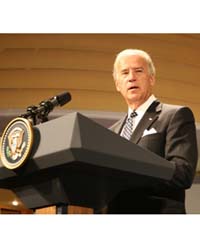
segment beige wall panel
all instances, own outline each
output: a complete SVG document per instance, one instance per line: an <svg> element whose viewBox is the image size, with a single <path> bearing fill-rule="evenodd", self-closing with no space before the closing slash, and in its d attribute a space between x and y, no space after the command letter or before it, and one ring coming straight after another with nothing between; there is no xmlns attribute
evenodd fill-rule
<svg viewBox="0 0 200 250"><path fill-rule="evenodd" d="M194 84L199 84L200 78L200 67L184 64L178 64L171 61L172 62L165 61L155 60L155 65L159 65L156 68L157 73L157 77L161 77L167 79L173 80L177 80L182 82L186 82L188 83L188 87L191 83Z"/></svg>
<svg viewBox="0 0 200 250"><path fill-rule="evenodd" d="M77 51L73 51L61 49L43 49L36 51L32 49L8 49L1 53L0 54L0 68L4 69L15 68L22 68L26 69L35 68L58 68L81 69L94 70L98 70L105 71L103 70L111 71L114 58L108 54L101 52L93 52Z"/></svg>
<svg viewBox="0 0 200 250"><path fill-rule="evenodd" d="M197 34L193 36L187 35L173 34L169 35L163 34L61 34L48 34L44 35L40 34L30 34L22 35L18 34L14 35L4 35L0 34L0 50L2 51L7 48L24 48L28 49L32 48L38 50L36 49L48 48L53 49L53 48L73 50L81 50L105 52L109 53L114 54L120 50L125 48L134 47L143 49L148 50L150 54L152 54L153 58L159 57L165 59L176 59L177 62L181 62L194 63L199 65L200 63L197 56L200 52L199 49L199 45L200 35ZM196 54L196 58L192 56Z"/></svg>
<svg viewBox="0 0 200 250"><path fill-rule="evenodd" d="M9 89L4 88L6 89L1 89L0 94L0 107L5 108L22 108L26 109L27 106L36 105L41 101L49 98L64 91L64 89L28 89L22 88L13 89L15 88ZM67 105L71 105L70 103Z"/></svg>
<svg viewBox="0 0 200 250"><path fill-rule="evenodd" d="M177 56L172 53L175 51L179 54L179 51L185 50L189 52L199 49L199 45L200 35L198 34L131 34L0 34L0 50L7 48L69 48L85 50L98 50L102 51L115 52L126 47L136 47L146 49L152 48L152 56L156 55L156 51L163 56L172 57ZM181 56L185 56L186 52ZM194 62L197 63L198 61Z"/></svg>
<svg viewBox="0 0 200 250"><path fill-rule="evenodd" d="M0 70L0 88L26 88L30 89L35 88L54 88L73 89L90 89L98 91L98 90L103 91L114 91L115 87L112 76L111 72L103 72L83 70L51 69L52 70L45 69L39 70L41 69L26 70L28 71L22 70L16 70Z"/></svg>
<svg viewBox="0 0 200 250"><path fill-rule="evenodd" d="M199 47L200 39L200 35L197 34L196 37L198 39L194 39L186 36L178 35L154 34L156 35L153 34L149 35L142 35L138 38L138 42L136 42L142 46L139 46L140 49L147 50L151 55L153 59L154 60L158 59L162 59L164 61L174 61L181 64L188 63L186 64L196 65L200 65L200 62L198 58L200 54Z"/></svg>
<svg viewBox="0 0 200 250"><path fill-rule="evenodd" d="M101 52L72 51L61 49L42 49L37 52L32 49L9 49L4 52L0 53L0 69L17 69L32 70L33 68L42 69L65 69L98 71L105 71L111 74L114 56ZM157 73L158 77L160 77L182 81L189 82L196 84L200 81L200 75L199 66L183 63L178 63L172 60L174 59L169 60L155 59L155 64L157 67Z"/></svg>
<svg viewBox="0 0 200 250"><path fill-rule="evenodd" d="M161 42L166 44L167 43L173 44L177 46L178 48L181 46L182 46L193 49L199 49L200 34L192 34L186 33L188 34L145 34L140 36L146 37L144 36L149 36L153 39L159 40Z"/></svg>
<svg viewBox="0 0 200 250"><path fill-rule="evenodd" d="M89 90L107 92L115 92L115 86L111 74L105 72L103 73L98 72L80 71L76 72L71 70L33 70L29 71L17 70L12 70L11 72L6 70L0 72L0 89L7 88L5 89L14 88L24 88L31 89L35 88L40 89L57 89L57 88L69 90L69 89L74 90L77 88L80 90ZM194 103L200 104L200 85L194 85L190 83L179 81L160 79L156 79L155 91L158 96L173 97L180 101L188 101ZM55 95L59 93L54 92Z"/></svg>
<svg viewBox="0 0 200 250"><path fill-rule="evenodd" d="M186 62L190 64L200 64L197 54L199 53L199 45L200 35L197 34L192 36L188 35L173 34L169 35L165 34L52 34L54 35L45 34L7 35L0 34L0 52L7 48L32 48L36 49L45 48L62 48L70 50L77 50L98 51L110 53L113 55L121 49L132 47L140 48L148 51L154 59L158 57L164 60L169 60L174 59L178 62Z"/></svg>
<svg viewBox="0 0 200 250"><path fill-rule="evenodd" d="M37 88L46 88L57 89L57 88L69 90L69 89L90 90L110 92L111 91L115 91L115 86L111 75L107 73L102 74L98 72L78 71L79 72L60 70L38 70L28 71L24 72L20 70L14 70L10 72L8 71L0 71L0 89L7 88L28 88L32 89ZM186 100L197 103L200 103L200 86L185 82L181 81L160 79L158 78L156 82L155 91L159 95L177 98L179 100Z"/></svg>
<svg viewBox="0 0 200 250"><path fill-rule="evenodd" d="M71 110L75 109L82 110L98 110L118 112L126 112L127 108L122 98L118 93L114 92L107 92L83 90L74 90L68 89L72 96L72 100L67 104L63 107L59 107L62 109L66 109ZM27 106L34 105L38 105L41 100L47 99L57 94L62 93L64 89L29 89L2 89L0 92L0 107L4 109L10 109L17 108L26 110ZM157 97L162 101L168 103L180 105L187 105L193 110L196 120L200 122L199 104L194 103L187 100L178 100L172 96L173 97L166 97L163 93L163 95L156 93Z"/></svg>
<svg viewBox="0 0 200 250"><path fill-rule="evenodd" d="M126 106L120 95L115 92L100 92L85 90L74 90L68 89L72 96L72 100L62 108L72 109L87 110L89 109L94 110L121 111L126 111ZM64 91L64 89L34 89L30 90L26 89L2 89L0 92L0 107L3 108L13 109L14 108L26 109L27 106L33 105L37 105L41 101L49 98Z"/></svg>
<svg viewBox="0 0 200 250"><path fill-rule="evenodd" d="M184 82L175 81L173 80L157 79L155 86L155 91L157 95L161 96L175 99L180 102L186 102L195 103L200 105L200 86L198 85L194 85L190 83Z"/></svg>
<svg viewBox="0 0 200 250"><path fill-rule="evenodd" d="M68 104L70 108L87 109L94 109L120 111L124 109L123 100L115 92L115 88L111 74L113 61L117 51L127 47L137 47L149 51L153 58L157 69L157 85L155 89L158 97L167 99L171 103L185 104L194 107L197 116L200 96L200 75L199 71L200 35L168 34L26 34L22 35L16 34L0 34L0 81L1 95L0 108L14 108L12 107L23 108L31 104L36 104L40 101L51 96L66 90L70 91L74 97L72 101Z"/></svg>

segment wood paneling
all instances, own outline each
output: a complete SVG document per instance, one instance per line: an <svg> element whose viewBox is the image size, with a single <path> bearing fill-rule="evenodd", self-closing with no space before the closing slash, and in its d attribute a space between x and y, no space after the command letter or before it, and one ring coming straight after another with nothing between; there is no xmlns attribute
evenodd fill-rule
<svg viewBox="0 0 200 250"><path fill-rule="evenodd" d="M93 214L94 212L95 211L91 208L76 206L68 206L68 214Z"/></svg>
<svg viewBox="0 0 200 250"><path fill-rule="evenodd" d="M56 214L56 206L49 206L51 207L39 208L41 209L36 209L35 214Z"/></svg>
<svg viewBox="0 0 200 250"><path fill-rule="evenodd" d="M121 111L126 110L126 106L120 95L113 92L105 92L85 90L75 90L67 89L72 95L72 101L65 105L62 109L81 109L85 110L89 109L98 110L108 110L108 106L110 110L117 111L121 109ZM64 89L40 89L40 92L36 89L31 90L25 89L2 89L0 93L0 106L3 108L13 108L13 107L26 109L26 107L31 105L38 104L41 100L49 98L54 95L64 91ZM9 99L8 97L9 94Z"/></svg>
<svg viewBox="0 0 200 250"><path fill-rule="evenodd" d="M16 207L9 205L11 206L3 204L2 203L1 201L0 208L0 214L33 214L33 211L31 209L27 209L22 207ZM4 200L2 199L6 200L6 197L2 198L1 196L1 200ZM1 192L4 196L6 194L2 192Z"/></svg>
<svg viewBox="0 0 200 250"><path fill-rule="evenodd" d="M52 70L47 69L41 70L43 69L34 69L26 71L22 69L15 69L11 70L0 70L0 74L1 88L22 88L33 89L33 86L38 89L43 88L43 89L47 88L56 88L56 86L63 89L79 89L101 91L115 91L114 82L113 84L112 76L110 72L93 71L85 70L61 69L50 69Z"/></svg>
<svg viewBox="0 0 200 250"><path fill-rule="evenodd" d="M65 90L71 91L73 95L72 102L65 108L78 109L92 109L112 111L126 111L126 106L120 98L115 89L112 77L112 66L116 53L125 48L140 48L145 50L150 53L155 63L157 71L157 83L155 91L159 99L166 100L170 103L187 105L191 107L195 114L196 120L200 122L200 114L199 110L200 104L200 75L199 71L200 63L199 59L200 51L200 34L0 34L0 108L25 108L27 105L36 104L41 100Z"/></svg>
<svg viewBox="0 0 200 250"><path fill-rule="evenodd" d="M80 69L97 70L101 70L103 71L112 69L113 58L108 54L103 52L99 52L91 51L93 52L81 51L76 50L72 51L64 49L57 49L51 48L53 49L42 49L38 50L30 49L7 49L0 53L0 68L4 69L7 68L22 68L26 69L35 68L56 68L60 69L65 68Z"/></svg>
<svg viewBox="0 0 200 250"><path fill-rule="evenodd" d="M92 109L93 110L98 110L118 112L126 112L127 108L125 103L121 96L114 91L110 92L90 90L78 90L67 88L67 90L71 93L72 97L72 101L59 109L66 109L71 110L75 109L86 110ZM27 107L31 105L36 105L42 100L50 98L50 97L65 91L65 89L42 89L38 90L33 88L30 92L30 89L1 89L0 96L0 107L4 109L13 109L13 107L23 109L25 113ZM171 88L170 85L166 86L160 92L159 89L163 87L158 85L155 89L156 96L163 102L172 103L178 105L186 105L190 107L193 111L197 118L200 118L198 96L199 92L195 91L194 99L190 91L187 98L187 92L181 92L179 88L174 88L172 83ZM177 95L177 96L170 97L171 92ZM196 90L196 88L192 89Z"/></svg>
<svg viewBox="0 0 200 250"><path fill-rule="evenodd" d="M75 206L70 206L72 205L68 206L67 211L68 214L93 214L93 209L85 207ZM36 209L35 214L56 214L56 206L49 206L51 207L39 208L41 209Z"/></svg>
<svg viewBox="0 0 200 250"><path fill-rule="evenodd" d="M87 71L96 73L103 73L107 72L107 76L111 76L113 62L115 57L114 54L106 53L102 52L86 51L70 51L63 49L43 49L36 51L33 49L8 49L1 53L0 54L0 69L6 70L21 69L25 71L36 69L44 70L48 69L49 71L57 69L63 70L66 69L70 70L77 74L81 71ZM154 61L157 68L157 76L167 79L176 80L196 84L200 81L199 67L200 67L199 63L197 64L191 64L184 60L184 59L176 61L170 58L165 59L161 58L155 58ZM197 53L195 50L193 53L193 58L197 57ZM57 71L58 75L61 72Z"/></svg>
<svg viewBox="0 0 200 250"><path fill-rule="evenodd" d="M0 108L25 108L30 105L37 104L42 100L57 94L65 90L70 91L73 97L72 101L64 108L75 109L86 109L116 111L126 111L126 106L120 96L116 93L112 77L112 66L116 53L125 48L138 48L143 49L150 53L156 66L157 72L157 84L155 88L155 93L161 101L167 100L170 103L190 106L194 112L197 121L200 121L199 106L200 108L200 75L199 71L200 63L199 59L200 51L200 34L0 34Z"/></svg>

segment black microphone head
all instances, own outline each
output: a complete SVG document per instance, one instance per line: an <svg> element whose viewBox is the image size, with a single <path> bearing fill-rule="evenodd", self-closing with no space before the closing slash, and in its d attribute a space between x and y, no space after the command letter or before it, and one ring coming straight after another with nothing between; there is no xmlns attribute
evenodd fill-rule
<svg viewBox="0 0 200 250"><path fill-rule="evenodd" d="M61 94L56 96L57 101L60 106L62 106L71 100L71 94L69 92L65 92Z"/></svg>

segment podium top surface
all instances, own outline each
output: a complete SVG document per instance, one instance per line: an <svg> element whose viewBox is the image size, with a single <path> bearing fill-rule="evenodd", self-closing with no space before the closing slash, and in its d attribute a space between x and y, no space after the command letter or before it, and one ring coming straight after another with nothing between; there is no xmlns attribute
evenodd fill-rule
<svg viewBox="0 0 200 250"><path fill-rule="evenodd" d="M60 165L68 165L74 162L79 162L96 166L105 170L107 169L111 169L123 172L154 177L169 180L171 179L174 171L174 167L171 163L157 155L130 142L104 127L77 112L74 112L47 122L34 126L34 144L30 158L25 165L19 168L23 168L23 175L27 175L36 171L47 170L51 168L55 168ZM12 177L16 177L19 175L18 171L9 170L4 167L0 160L0 180Z"/></svg>

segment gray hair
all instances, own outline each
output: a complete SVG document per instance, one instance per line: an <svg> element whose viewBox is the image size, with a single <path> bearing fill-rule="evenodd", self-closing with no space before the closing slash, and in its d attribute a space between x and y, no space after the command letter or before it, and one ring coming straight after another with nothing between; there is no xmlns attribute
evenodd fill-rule
<svg viewBox="0 0 200 250"><path fill-rule="evenodd" d="M117 75L117 71L116 69L119 62L122 57L127 56L134 55L138 55L145 59L146 63L147 61L149 72L150 74L155 76L156 72L155 67L151 58L149 54L146 52L142 50L136 49L126 49L117 54L114 64L113 69L113 76L116 81Z"/></svg>

